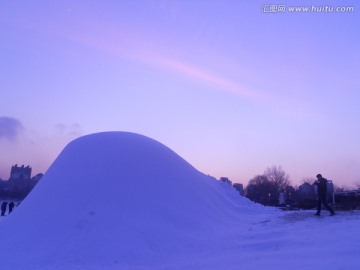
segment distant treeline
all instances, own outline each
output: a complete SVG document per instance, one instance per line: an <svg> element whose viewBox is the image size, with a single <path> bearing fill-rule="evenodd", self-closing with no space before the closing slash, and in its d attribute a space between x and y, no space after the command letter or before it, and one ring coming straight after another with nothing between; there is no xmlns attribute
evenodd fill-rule
<svg viewBox="0 0 360 270"><path fill-rule="evenodd" d="M280 166L273 166L266 169L263 174L254 176L245 188L243 193L246 197L255 202L268 206L282 206L292 208L310 209L316 207L317 201L317 195L315 186L313 184L316 178L308 178L304 179L302 184L296 188L290 185L289 176ZM360 190L345 191L344 189L336 189L331 180L328 180L328 199L330 203L334 203L336 208L337 207L344 209L355 209L360 207ZM235 183L234 188L238 189Z"/></svg>

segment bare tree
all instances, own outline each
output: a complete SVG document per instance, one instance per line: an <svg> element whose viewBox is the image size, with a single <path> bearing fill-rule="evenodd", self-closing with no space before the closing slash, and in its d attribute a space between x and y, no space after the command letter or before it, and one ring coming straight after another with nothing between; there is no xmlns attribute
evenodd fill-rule
<svg viewBox="0 0 360 270"><path fill-rule="evenodd" d="M286 187L290 185L289 176L282 168L283 167L279 166L273 165L275 166L270 167L265 170L264 174L268 179L274 186L277 191L277 196L280 192L285 191Z"/></svg>
<svg viewBox="0 0 360 270"><path fill-rule="evenodd" d="M343 186L334 185L334 192L342 192L346 190L346 188L347 187Z"/></svg>
<svg viewBox="0 0 360 270"><path fill-rule="evenodd" d="M264 205L274 205L276 204L278 199L277 192L274 186L268 178L264 175L257 175L249 181L249 183L246 189L246 197L253 201L260 203Z"/></svg>
<svg viewBox="0 0 360 270"><path fill-rule="evenodd" d="M313 177L306 177L302 179L302 183L307 183L311 185L317 180Z"/></svg>

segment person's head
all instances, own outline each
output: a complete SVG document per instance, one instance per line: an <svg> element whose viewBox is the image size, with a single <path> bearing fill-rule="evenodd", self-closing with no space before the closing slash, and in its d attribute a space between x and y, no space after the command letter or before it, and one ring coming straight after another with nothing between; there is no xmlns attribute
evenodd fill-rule
<svg viewBox="0 0 360 270"><path fill-rule="evenodd" d="M320 174L318 174L316 175L317 179L321 179L322 177L322 175Z"/></svg>

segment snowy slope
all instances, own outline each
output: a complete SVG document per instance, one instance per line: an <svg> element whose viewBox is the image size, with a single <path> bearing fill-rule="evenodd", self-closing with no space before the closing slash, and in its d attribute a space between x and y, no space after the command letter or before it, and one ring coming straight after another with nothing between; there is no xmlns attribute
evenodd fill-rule
<svg viewBox="0 0 360 270"><path fill-rule="evenodd" d="M360 263L360 236L360 211L338 212L336 216L330 217L326 212L322 218L314 217L314 211L299 211L297 212L275 212L270 219L257 222L246 222L246 226L240 228L236 231L229 232L218 240L217 243L191 256L187 256L155 269L168 269L177 270L186 269L221 270L255 269L268 270L273 269L336 270L358 270Z"/></svg>
<svg viewBox="0 0 360 270"><path fill-rule="evenodd" d="M314 211L281 212L255 204L240 196L229 186L201 173L167 147L149 138L137 134L120 132L110 132L85 136L70 143L57 158L36 188L16 209L10 216L0 218L1 239L0 244L0 269L13 270L71 270L75 269L144 270L153 269L190 270L287 269L346 270L359 269L360 247L360 211L340 212L332 218L325 211L320 218L313 216Z"/></svg>
<svg viewBox="0 0 360 270"><path fill-rule="evenodd" d="M272 211L252 203L241 197L229 186L199 172L170 149L156 141L141 135L123 132L109 132L84 136L70 143L57 158L36 188L17 209L14 213L1 222L1 230L4 237L0 244L0 252L4 259L0 263L0 269L120 269L166 265L176 260L212 247L217 247L219 239L227 238L228 233L247 227L249 222L254 222L266 218Z"/></svg>

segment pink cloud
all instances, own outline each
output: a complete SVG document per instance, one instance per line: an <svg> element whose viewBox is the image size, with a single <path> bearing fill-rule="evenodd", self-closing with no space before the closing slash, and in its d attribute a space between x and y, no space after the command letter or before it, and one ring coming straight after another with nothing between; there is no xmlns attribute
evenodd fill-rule
<svg viewBox="0 0 360 270"><path fill-rule="evenodd" d="M129 24L121 24L115 25L106 20L102 17L96 20L92 16L92 14L80 14L81 20L77 20L77 24L72 27L66 27L62 24L53 25L38 21L27 21L23 27L62 39L70 42L88 47L110 55L116 58L134 61L146 66L172 72L182 75L189 79L203 84L208 87L219 91L231 93L270 109L292 117L308 117L309 111L305 112L302 108L295 109L294 102L290 102L283 96L274 96L269 89L260 90L244 85L234 80L228 79L225 74L219 73L206 67L199 65L195 65L189 61L185 61L178 56L181 51L176 47L167 47L163 41L164 37L160 36L156 31L140 30L133 25ZM244 77L248 78L250 72L246 69L239 72L239 78ZM255 81L259 79L255 74L250 74L251 80ZM58 49L62 50L63 46Z"/></svg>
<svg viewBox="0 0 360 270"><path fill-rule="evenodd" d="M215 74L210 71L179 61L175 59L164 59L162 63L164 67L169 68L175 71L188 76L193 79L195 79L207 84L214 86L219 89L223 91L229 92L241 95L241 96L252 99L257 99L262 97L262 95L243 86L239 84L232 81L228 80L217 74Z"/></svg>

